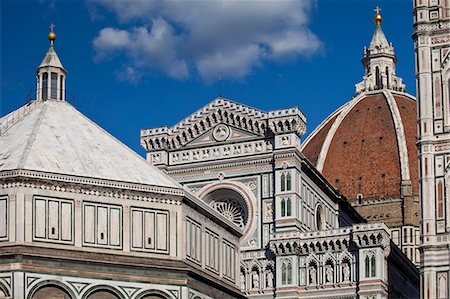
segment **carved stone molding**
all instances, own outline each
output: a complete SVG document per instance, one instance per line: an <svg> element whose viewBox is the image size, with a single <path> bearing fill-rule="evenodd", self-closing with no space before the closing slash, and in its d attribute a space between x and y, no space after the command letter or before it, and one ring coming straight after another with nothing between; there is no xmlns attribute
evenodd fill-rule
<svg viewBox="0 0 450 299"><path fill-rule="evenodd" d="M70 183L78 185L94 186L117 189L124 189L162 194L183 195L183 191L181 187L179 189L167 187L149 185L136 183L122 182L105 179L101 179L68 175L38 171L30 170L22 170L9 170L0 172L0 180L4 179L17 178L37 179L44 181L54 181L64 183ZM58 188L57 183L55 188Z"/></svg>
<svg viewBox="0 0 450 299"><path fill-rule="evenodd" d="M284 132L294 132L300 135L304 134L306 130L306 118L299 108L293 108L270 111L266 112L219 97L201 109L189 116L172 127L163 127L141 130L141 145L149 152L164 149L169 151L183 147L209 130L213 128L217 129L216 125L228 125L238 127L251 133L257 136L263 137L267 135L268 131L278 134ZM218 140L215 135L215 140L222 141L224 140Z"/></svg>
<svg viewBox="0 0 450 299"><path fill-rule="evenodd" d="M63 192L79 194L83 194L91 196L98 196L114 198L118 198L132 200L154 202L168 204L181 205L182 201L182 197L177 198L177 197L168 195L159 197L154 194L150 194L143 192L138 192L119 190L113 190L106 188L95 186L80 186L63 182L51 182L35 181L15 179L16 180L10 180L0 183L0 189L6 189L20 187L45 190L49 190Z"/></svg>

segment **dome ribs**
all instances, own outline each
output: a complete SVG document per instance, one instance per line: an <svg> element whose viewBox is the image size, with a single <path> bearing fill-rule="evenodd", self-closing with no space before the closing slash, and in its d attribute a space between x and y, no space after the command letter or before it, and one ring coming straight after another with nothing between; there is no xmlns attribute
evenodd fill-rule
<svg viewBox="0 0 450 299"><path fill-rule="evenodd" d="M394 98L397 103L402 120L403 123L407 149L408 153L408 160L410 172L410 178L412 186L412 194L418 196L419 191L418 182L418 153L416 144L417 140L417 110L415 101L407 97L402 95L398 95L394 94Z"/></svg>
<svg viewBox="0 0 450 299"><path fill-rule="evenodd" d="M353 201L359 196L368 197L376 197L388 194L398 194L400 187L400 179L398 150L391 150L398 148L395 133L391 112L383 95L377 94L363 98L348 112L335 134L327 155L323 170L325 177L340 178L339 189L348 198ZM345 148L339 140L347 140ZM387 177L381 178L381 173L387 173ZM383 135L383 143L378 139ZM393 184L385 185L388 180Z"/></svg>
<svg viewBox="0 0 450 299"><path fill-rule="evenodd" d="M359 202L362 198L398 198L402 195L408 195L404 190L405 185L411 184L412 196L418 196L418 170L416 140L417 133L416 124L416 102L414 98L404 93L380 90L380 91L362 94L354 98L335 112L314 131L304 144L302 150L306 157L319 169L332 185L351 201ZM401 167L406 164L407 171ZM399 158L403 151L404 158Z"/></svg>

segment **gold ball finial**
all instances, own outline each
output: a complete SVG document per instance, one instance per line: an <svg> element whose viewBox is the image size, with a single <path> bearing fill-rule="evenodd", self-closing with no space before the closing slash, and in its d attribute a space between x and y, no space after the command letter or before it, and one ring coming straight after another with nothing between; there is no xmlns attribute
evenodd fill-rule
<svg viewBox="0 0 450 299"><path fill-rule="evenodd" d="M380 13L381 9L381 8L377 6L374 11L376 12L376 15L374 17L374 21L376 25L376 26L380 26L382 22L382 17Z"/></svg>
<svg viewBox="0 0 450 299"><path fill-rule="evenodd" d="M51 31L48 35L48 38L51 44L53 45L53 44L56 39L56 34L54 32L55 25L52 23L51 25L50 23L49 29L50 27Z"/></svg>

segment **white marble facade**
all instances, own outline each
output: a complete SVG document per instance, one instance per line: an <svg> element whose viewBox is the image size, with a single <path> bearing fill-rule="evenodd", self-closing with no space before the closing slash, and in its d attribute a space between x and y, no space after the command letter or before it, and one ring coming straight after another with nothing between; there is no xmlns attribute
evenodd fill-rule
<svg viewBox="0 0 450 299"><path fill-rule="evenodd" d="M418 294L418 271L396 246L391 255L390 231L383 224L359 225L363 220L355 211L304 157L300 151L301 137L305 131L305 117L298 108L293 108L266 112L240 104L224 98L217 98L174 126L141 130L141 143L147 151L147 159L182 184L223 215L244 229L240 242L241 259L240 287L249 297L262 298L324 297L347 298L358 296L362 298L387 298L389 290L407 296ZM368 285L366 289L361 287L365 279L360 276L367 271L377 273L367 277ZM399 290L392 288L392 281L405 281L404 288ZM395 254L401 266L393 264L391 258ZM371 259L366 268L365 256ZM313 259L317 269L311 268ZM402 276L402 271L410 277ZM391 272L388 280L388 267ZM311 276L309 282L306 273Z"/></svg>
<svg viewBox="0 0 450 299"><path fill-rule="evenodd" d="M449 298L449 276L450 265L449 234L450 230L449 177L450 145L450 0L413 0L414 10L414 33L417 87L418 87L419 135L418 145L419 149L420 174L421 230L421 298Z"/></svg>

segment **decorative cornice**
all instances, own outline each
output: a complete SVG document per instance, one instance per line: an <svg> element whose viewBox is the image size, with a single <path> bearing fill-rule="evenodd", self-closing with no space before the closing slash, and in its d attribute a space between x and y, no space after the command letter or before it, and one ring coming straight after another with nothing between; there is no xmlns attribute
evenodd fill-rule
<svg viewBox="0 0 450 299"><path fill-rule="evenodd" d="M162 127L141 130L141 145L149 152L160 150L172 150L182 148L195 139L218 124L222 123L237 127L250 132L258 136L264 137L273 133L277 134L285 132L294 132L300 136L306 132L306 118L299 108L294 108L275 110L266 112L244 105L219 97L190 116L171 127Z"/></svg>
<svg viewBox="0 0 450 299"><path fill-rule="evenodd" d="M272 143L268 140L260 140L256 141L216 146L198 149L191 149L173 152L169 152L169 165L172 166L201 162L202 163L209 161L213 161L250 156L254 157L256 155L271 153L273 149ZM152 153L151 156L157 155L160 153ZM152 159L152 161L156 159Z"/></svg>
<svg viewBox="0 0 450 299"><path fill-rule="evenodd" d="M352 243L359 248L368 247L373 247L378 246L383 248L386 257L390 251L390 235L389 230L385 224L381 223L372 223L370 224L357 224L350 227L346 227L337 229L311 232L288 232L276 233L271 235L270 248L276 255L304 255L314 253L320 253L334 251L347 250Z"/></svg>
<svg viewBox="0 0 450 299"><path fill-rule="evenodd" d="M251 175L254 174L269 173L273 170L271 166L262 166L255 168L249 168L229 170L230 171L216 172L204 173L195 175L179 177L173 176L174 179L180 183L184 183L188 182L205 180L220 179L229 178L239 176Z"/></svg>
<svg viewBox="0 0 450 299"><path fill-rule="evenodd" d="M436 21L432 23L428 23L416 24L415 27L415 33L423 33L434 32L438 30L445 30L450 29L450 22L438 22Z"/></svg>
<svg viewBox="0 0 450 299"><path fill-rule="evenodd" d="M11 178L0 181L0 189L6 189L19 187L53 191L64 192L75 194L83 194L93 196L97 196L121 199L125 199L132 200L152 202L167 204L181 205L182 201L178 196L171 195L159 196L148 196L150 195L140 191L125 190L119 189L111 190L111 188L73 184L73 183L49 181L44 181L35 179L21 178Z"/></svg>
<svg viewBox="0 0 450 299"><path fill-rule="evenodd" d="M206 166L196 166L192 164L183 165L174 167L169 167L169 169L165 172L170 175L175 175L185 173L189 173L202 172L211 170L215 170L229 168L244 166L249 165L265 164L273 162L272 155L271 157L266 158L247 160L243 160L235 162L225 163L217 163L217 161L210 165ZM259 172L258 170L254 172Z"/></svg>
<svg viewBox="0 0 450 299"><path fill-rule="evenodd" d="M69 183L75 184L95 186L118 189L124 189L136 191L156 193L158 194L177 195L182 196L184 195L182 187L178 189L174 188L148 185L144 184L116 181L112 180L84 177L62 174L20 169L0 171L0 180L11 178L26 178Z"/></svg>
<svg viewBox="0 0 450 299"><path fill-rule="evenodd" d="M445 35L436 37L432 37L431 40L431 44L435 45L438 44L448 44L450 41L450 35Z"/></svg>

